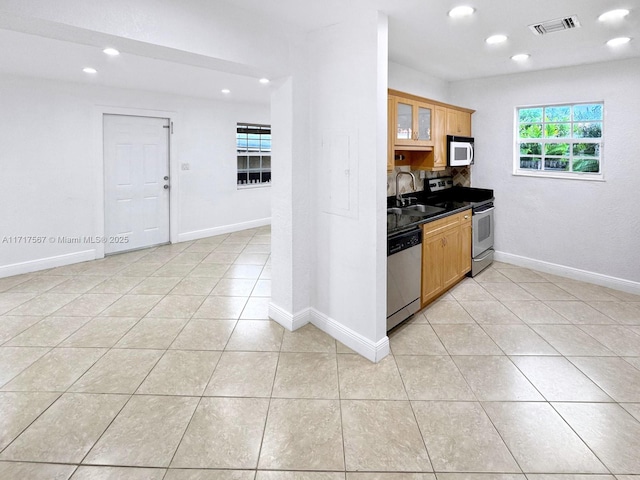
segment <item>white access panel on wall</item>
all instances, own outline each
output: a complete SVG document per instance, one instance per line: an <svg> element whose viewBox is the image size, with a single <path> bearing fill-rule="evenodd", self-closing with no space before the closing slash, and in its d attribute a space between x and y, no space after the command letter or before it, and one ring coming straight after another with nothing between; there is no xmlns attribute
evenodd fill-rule
<svg viewBox="0 0 640 480"><path fill-rule="evenodd" d="M105 254L114 253L161 244L169 242L169 120L162 118L105 114L103 118L104 130L105 214Z"/></svg>

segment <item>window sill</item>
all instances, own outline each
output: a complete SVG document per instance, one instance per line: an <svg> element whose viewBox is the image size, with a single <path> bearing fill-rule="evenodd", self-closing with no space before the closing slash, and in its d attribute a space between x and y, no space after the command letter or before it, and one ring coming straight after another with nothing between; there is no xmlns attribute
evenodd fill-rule
<svg viewBox="0 0 640 480"><path fill-rule="evenodd" d="M514 176L545 178L572 180L592 181L603 182L605 181L603 173L597 174L590 174L586 173L582 174L573 173L567 174L559 173L542 173L537 171L535 172L527 172L515 170L512 174Z"/></svg>
<svg viewBox="0 0 640 480"><path fill-rule="evenodd" d="M243 184L237 185L237 189L240 190L246 190L260 188L266 188L271 186L271 185L270 181L269 183L249 184Z"/></svg>

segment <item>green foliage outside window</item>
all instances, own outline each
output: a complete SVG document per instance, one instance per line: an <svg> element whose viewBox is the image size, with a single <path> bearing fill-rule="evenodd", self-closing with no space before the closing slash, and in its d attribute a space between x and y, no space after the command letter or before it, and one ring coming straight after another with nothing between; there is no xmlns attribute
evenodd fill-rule
<svg viewBox="0 0 640 480"><path fill-rule="evenodd" d="M603 122L603 103L591 103L589 104L542 106L521 108L517 109L518 121L518 170L523 171L544 171L588 173L600 173L601 150Z"/></svg>

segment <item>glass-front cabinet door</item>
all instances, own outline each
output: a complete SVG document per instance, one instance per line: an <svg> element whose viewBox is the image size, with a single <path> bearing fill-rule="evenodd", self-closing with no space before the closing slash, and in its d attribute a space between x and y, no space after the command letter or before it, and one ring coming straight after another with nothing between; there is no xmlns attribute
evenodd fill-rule
<svg viewBox="0 0 640 480"><path fill-rule="evenodd" d="M414 127L415 122L414 119L414 106L412 102L400 99L396 99L396 129L395 144L406 145L412 143L416 133Z"/></svg>
<svg viewBox="0 0 640 480"><path fill-rule="evenodd" d="M402 146L433 146L432 125L432 118L433 106L416 101L399 97L395 97L395 133L394 144Z"/></svg>
<svg viewBox="0 0 640 480"><path fill-rule="evenodd" d="M416 140L421 141L431 141L432 137L431 122L432 110L431 106L427 107L423 105L417 104L418 116L418 134Z"/></svg>

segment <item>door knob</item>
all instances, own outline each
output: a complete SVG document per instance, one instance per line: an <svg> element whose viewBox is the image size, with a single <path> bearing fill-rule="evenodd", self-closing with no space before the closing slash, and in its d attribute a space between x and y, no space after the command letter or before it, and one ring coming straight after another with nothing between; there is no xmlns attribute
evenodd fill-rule
<svg viewBox="0 0 640 480"><path fill-rule="evenodd" d="M165 189L169 189L169 185L166 185L165 183L164 188Z"/></svg>
<svg viewBox="0 0 640 480"><path fill-rule="evenodd" d="M166 181L170 179L169 178L168 176L164 176L164 178L162 178Z"/></svg>

